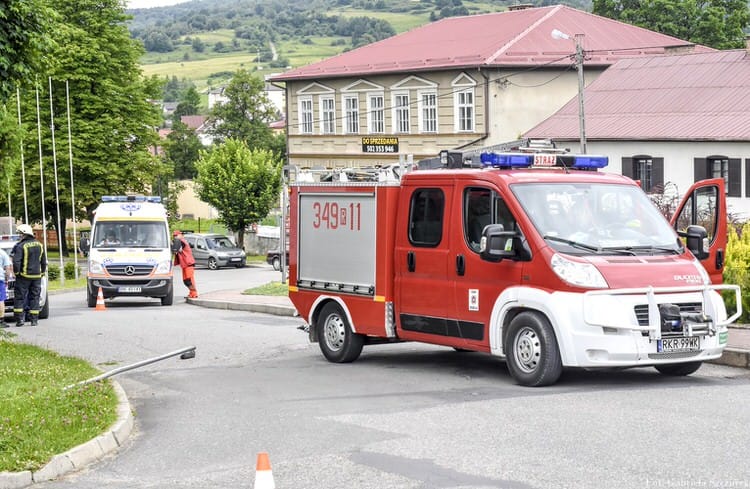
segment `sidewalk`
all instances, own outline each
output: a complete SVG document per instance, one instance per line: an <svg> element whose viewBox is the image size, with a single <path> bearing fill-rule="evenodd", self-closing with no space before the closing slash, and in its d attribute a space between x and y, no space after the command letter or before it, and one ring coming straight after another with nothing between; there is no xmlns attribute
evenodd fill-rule
<svg viewBox="0 0 750 489"><path fill-rule="evenodd" d="M200 306L210 308L236 310L274 314L284 316L296 316L297 312L287 296L263 296L243 295L239 290L225 290L205 293L196 299L186 299L189 303ZM750 368L750 325L737 325L730 328L727 348L721 358L712 362L720 364L744 368Z"/></svg>

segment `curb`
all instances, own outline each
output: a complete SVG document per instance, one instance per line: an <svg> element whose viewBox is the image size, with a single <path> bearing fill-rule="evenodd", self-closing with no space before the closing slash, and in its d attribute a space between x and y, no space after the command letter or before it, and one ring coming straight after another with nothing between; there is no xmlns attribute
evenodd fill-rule
<svg viewBox="0 0 750 489"><path fill-rule="evenodd" d="M100 460L106 455L118 449L128 438L134 426L134 420L129 402L123 389L116 381L111 381L118 398L117 413L118 420L104 433L61 454L56 455L45 465L35 472L30 471L14 472L0 472L0 489L19 489L40 482L56 479L71 472L77 471L94 462Z"/></svg>
<svg viewBox="0 0 750 489"><path fill-rule="evenodd" d="M733 348L725 348L721 357L717 359L708 361L707 363L711 363L741 368L750 368L750 351Z"/></svg>
<svg viewBox="0 0 750 489"><path fill-rule="evenodd" d="M294 307L279 305L255 303L242 303L219 300L213 300L197 298L186 298L186 302L194 305L213 309L232 310L251 312L255 312L293 317L299 315Z"/></svg>

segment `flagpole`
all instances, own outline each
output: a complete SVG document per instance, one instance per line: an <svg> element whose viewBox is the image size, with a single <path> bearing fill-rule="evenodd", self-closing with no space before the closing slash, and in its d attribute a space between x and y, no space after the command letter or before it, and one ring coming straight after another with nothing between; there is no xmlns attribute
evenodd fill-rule
<svg viewBox="0 0 750 489"><path fill-rule="evenodd" d="M66 99L68 140L70 175L71 199L73 230L74 257L76 265L74 269L75 278L77 281L79 277L78 266L78 251L76 224L76 207L74 189L73 159L72 152L71 123L70 115L69 92L69 84L67 79L66 81Z"/></svg>
<svg viewBox="0 0 750 489"><path fill-rule="evenodd" d="M49 87L50 117L51 122L50 126L51 130L51 135L53 162L55 185L56 208L57 214L57 227L58 247L60 272L59 276L60 284L64 285L65 277L64 279L63 240L64 238L62 234L61 221L58 175L56 157L55 133L54 114L51 75L48 77Z"/></svg>
<svg viewBox="0 0 750 489"><path fill-rule="evenodd" d="M17 99L18 121L21 136L20 138L20 155L21 159L22 181L23 190L24 212L24 216L25 218L24 223L29 224L28 212L27 193L26 187L25 170L24 156L23 145L23 132L21 116L20 95L20 90L17 86Z"/></svg>
<svg viewBox="0 0 750 489"><path fill-rule="evenodd" d="M39 101L39 93L38 82L35 88L36 101L37 119L38 145L40 174L40 188L41 198L42 220L42 227L43 241L45 256L47 253L47 248L46 215L45 204L44 183L43 162L42 151L41 128L40 106Z"/></svg>

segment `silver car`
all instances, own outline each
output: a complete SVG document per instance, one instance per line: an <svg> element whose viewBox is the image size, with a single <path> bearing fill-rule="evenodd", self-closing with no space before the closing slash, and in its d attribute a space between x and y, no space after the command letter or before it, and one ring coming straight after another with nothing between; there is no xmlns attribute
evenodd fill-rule
<svg viewBox="0 0 750 489"><path fill-rule="evenodd" d="M190 245L197 265L204 265L213 270L223 267L231 266L238 268L244 267L246 263L246 253L235 245L227 236L219 234L184 233L184 238Z"/></svg>
<svg viewBox="0 0 750 489"><path fill-rule="evenodd" d="M49 317L48 284L47 274L42 277L41 284L41 289L39 303L40 310L39 315L39 319L46 319ZM6 276L7 298L3 310L3 314L12 313L14 300L14 281L8 281ZM0 247L10 256L13 248L18 240L12 239L13 240L0 239ZM63 273L62 269L59 273Z"/></svg>

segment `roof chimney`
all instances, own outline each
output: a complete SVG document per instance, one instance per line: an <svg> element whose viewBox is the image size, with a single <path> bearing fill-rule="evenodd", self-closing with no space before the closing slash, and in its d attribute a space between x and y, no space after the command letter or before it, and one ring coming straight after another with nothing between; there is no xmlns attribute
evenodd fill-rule
<svg viewBox="0 0 750 489"><path fill-rule="evenodd" d="M513 11L522 10L532 8L535 6L532 4L527 3L523 3L521 4L511 5L507 7L509 11Z"/></svg>

